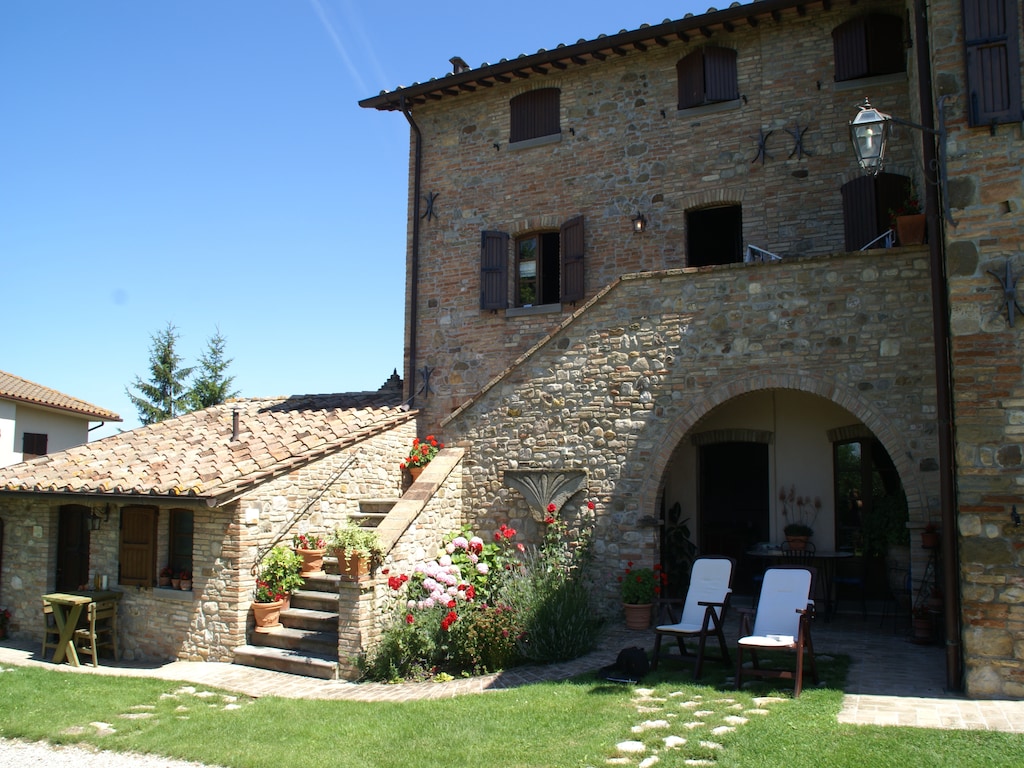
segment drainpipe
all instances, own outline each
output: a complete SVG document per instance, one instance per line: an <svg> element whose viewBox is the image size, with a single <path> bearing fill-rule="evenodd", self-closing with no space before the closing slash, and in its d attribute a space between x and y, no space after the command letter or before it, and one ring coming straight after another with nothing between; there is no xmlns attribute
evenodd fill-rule
<svg viewBox="0 0 1024 768"><path fill-rule="evenodd" d="M409 305L407 316L406 336L407 346L406 350L408 362L406 372L406 380L409 384L409 396L407 402L413 407L416 393L416 365L417 343L416 334L418 314L418 281L420 209L422 170L422 133L408 109L404 94L400 98L400 108L415 133L412 234L409 297Z"/></svg>
<svg viewBox="0 0 1024 768"><path fill-rule="evenodd" d="M949 306L944 257L944 224L941 219L938 184L925 181L925 201L927 216L935 362L940 486L942 586L944 597L944 635L946 639L946 688L950 691L962 691L961 637L960 628L958 538L952 415ZM935 122L927 12L925 0L915 0L914 6L916 46L921 124L934 132ZM925 170L936 168L936 135L922 130L922 159Z"/></svg>

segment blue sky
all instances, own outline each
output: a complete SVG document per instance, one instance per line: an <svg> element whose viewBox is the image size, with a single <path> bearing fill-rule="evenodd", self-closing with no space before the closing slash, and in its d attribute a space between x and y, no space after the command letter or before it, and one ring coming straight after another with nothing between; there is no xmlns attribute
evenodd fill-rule
<svg viewBox="0 0 1024 768"><path fill-rule="evenodd" d="M218 328L224 336L236 388L243 397L376 389L402 362L408 147L408 126L402 115L358 108L359 99L450 72L449 57L459 55L473 66L708 10L703 3L655 1L629 6L603 0L585 5L522 0L512 8L474 3L329 0L4 0L0 5L0 259L5 332L0 343L0 369L118 412L125 423L96 430L96 437L139 425L125 390L137 376L147 379L150 338L172 321L180 335L179 352L191 365Z"/></svg>

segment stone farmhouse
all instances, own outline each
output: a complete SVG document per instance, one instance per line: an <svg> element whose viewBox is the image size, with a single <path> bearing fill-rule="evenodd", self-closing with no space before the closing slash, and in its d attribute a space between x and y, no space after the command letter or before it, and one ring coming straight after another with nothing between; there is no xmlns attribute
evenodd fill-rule
<svg viewBox="0 0 1024 768"><path fill-rule="evenodd" d="M1024 383L1015 281L1021 271L1022 143L1019 0L803 2L762 0L474 66L454 56L451 73L363 100L365 108L395 112L410 125L405 373L375 393L236 401L0 471L0 600L15 609L15 636L36 637L39 595L97 573L115 576L129 658L249 659L252 568L266 549L296 530L329 529L345 518L378 518L388 568L403 569L434 553L442 536L466 521L485 534L506 522L536 541L549 502L574 525L593 524L599 607L610 616L620 611L616 578L628 562L663 565L680 591L692 551L733 555L740 564L737 592L754 590L753 550L782 541L787 522L810 522L817 552L854 553L839 563L869 599L886 600L896 572L908 606L938 598L948 686L978 697L1024 697L1024 527L1020 525ZM329 666L311 674L354 676L351 658L374 639L387 580L378 576L336 586ZM865 175L852 151L850 126L866 100L895 119L871 138L885 160ZM438 433L448 446L409 488L395 469L415 434ZM892 213L918 198L928 219L925 243L892 242ZM194 572L191 592L160 588L156 572L170 561ZM909 530L909 561L899 565L876 546ZM940 549L923 549L918 534L933 525L942 533ZM877 520L899 521L879 534Z"/></svg>
<svg viewBox="0 0 1024 768"><path fill-rule="evenodd" d="M450 73L364 99L365 108L395 112L410 125L405 387L425 429L466 451L462 469L465 507L482 528L509 520L526 530L553 497L568 516L595 500L598 568L608 575L601 597L610 611L617 603L614 575L629 561L673 567L688 539L701 552L736 555L782 539L784 525L800 514L811 517L818 551L862 550L866 521L904 504L911 536L911 598L940 597L949 686L975 697L1024 696L1024 527L1020 526L1024 387L1016 280L1023 267L1020 0L801 2L763 0L550 48L475 67L454 56ZM892 120L879 173L864 174L853 152L849 128L865 101ZM890 243L891 214L917 198L927 216L926 244ZM889 564L865 551L860 574L878 595ZM943 533L940 550L922 549L917 533L932 525Z"/></svg>

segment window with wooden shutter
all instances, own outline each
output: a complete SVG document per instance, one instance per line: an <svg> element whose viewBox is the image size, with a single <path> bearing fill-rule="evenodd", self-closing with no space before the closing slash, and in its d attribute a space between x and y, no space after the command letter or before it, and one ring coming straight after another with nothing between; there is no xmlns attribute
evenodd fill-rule
<svg viewBox="0 0 1024 768"><path fill-rule="evenodd" d="M847 251L857 251L891 228L891 211L902 205L912 191L911 180L904 175L883 173L873 176L859 176L842 186L841 193L843 202L845 247ZM875 248L884 247L883 243L876 243Z"/></svg>
<svg viewBox="0 0 1024 768"><path fill-rule="evenodd" d="M193 571L193 554L194 514L191 510L179 509L171 509L169 515L168 557L167 561L175 572L185 571L189 572Z"/></svg>
<svg viewBox="0 0 1024 768"><path fill-rule="evenodd" d="M1018 0L963 0L963 16L965 40L965 59L969 102L968 106L970 126L981 126L1021 121L1022 115L1019 44Z"/></svg>
<svg viewBox="0 0 1024 768"><path fill-rule="evenodd" d="M510 100L510 143L518 142L560 133L560 90L556 88L541 88L521 94Z"/></svg>
<svg viewBox="0 0 1024 768"><path fill-rule="evenodd" d="M897 16L886 14L867 14L849 20L833 29L833 35L835 81L840 82L867 77L906 72L906 59L902 19Z"/></svg>
<svg viewBox="0 0 1024 768"><path fill-rule="evenodd" d="M507 271L509 234L503 232L493 231L483 231L481 235L481 301L480 306L482 310L505 310L508 306L508 276Z"/></svg>
<svg viewBox="0 0 1024 768"><path fill-rule="evenodd" d="M737 55L734 49L709 46L688 55L679 61L677 67L678 109L686 109L708 104L734 100L739 98L737 71Z"/></svg>
<svg viewBox="0 0 1024 768"><path fill-rule="evenodd" d="M577 216L567 221L562 225L560 233L561 239L562 270L561 291L560 301L565 302L574 302L582 300L585 294L584 275L584 229L583 216Z"/></svg>
<svg viewBox="0 0 1024 768"><path fill-rule="evenodd" d="M156 582L157 527L158 512L156 507L123 507L120 514L119 583L125 586L153 587Z"/></svg>

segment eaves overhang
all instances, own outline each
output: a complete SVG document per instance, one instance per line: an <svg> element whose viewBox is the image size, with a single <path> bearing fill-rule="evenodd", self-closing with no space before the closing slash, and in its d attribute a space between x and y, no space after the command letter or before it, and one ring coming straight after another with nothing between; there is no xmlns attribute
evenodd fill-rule
<svg viewBox="0 0 1024 768"><path fill-rule="evenodd" d="M744 25L753 28L768 20L779 22L783 11L793 9L804 16L812 6L830 10L833 0L813 0L809 2L795 2L791 0L763 0L744 4L736 2L725 10L712 9L702 15L690 15L678 20L668 20L656 25L643 25L638 29L600 37L530 54L523 54L513 60L505 60L493 65L488 64L406 87L400 87L360 101L358 106L385 111L402 110L504 84L563 71L639 51L643 52L654 46L666 47L673 43L711 39L717 33L729 33ZM849 0L850 4L856 4L857 0Z"/></svg>

